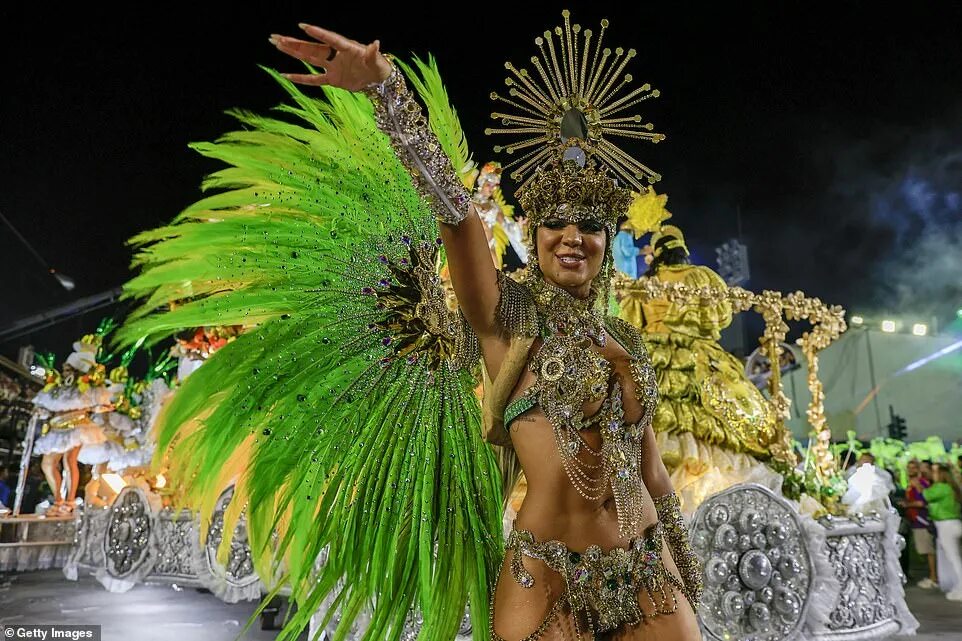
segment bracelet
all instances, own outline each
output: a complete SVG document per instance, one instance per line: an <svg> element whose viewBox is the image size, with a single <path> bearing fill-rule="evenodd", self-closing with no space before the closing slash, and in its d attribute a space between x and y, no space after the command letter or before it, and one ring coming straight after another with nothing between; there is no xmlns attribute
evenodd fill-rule
<svg viewBox="0 0 962 641"><path fill-rule="evenodd" d="M680 501L676 493L673 492L653 499L657 514L663 525L666 540L685 587L685 595L693 609L697 610L703 588L703 576L701 564L689 541L687 526L681 513Z"/></svg>
<svg viewBox="0 0 962 641"><path fill-rule="evenodd" d="M398 67L392 64L392 73L382 82L371 85L363 91L373 101L378 128L387 134L396 153L411 175L417 190L428 203L439 222L451 225L458 225L467 217L470 207L470 195L457 175L422 112L421 108L408 88Z"/></svg>

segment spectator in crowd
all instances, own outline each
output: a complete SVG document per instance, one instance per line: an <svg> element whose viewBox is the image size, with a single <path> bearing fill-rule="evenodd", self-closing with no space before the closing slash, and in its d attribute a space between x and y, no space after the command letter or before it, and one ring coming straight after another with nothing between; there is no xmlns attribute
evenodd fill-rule
<svg viewBox="0 0 962 641"><path fill-rule="evenodd" d="M940 587L947 591L946 598L955 601L962 601L962 553L959 548L962 541L962 491L955 480L949 465L938 465L933 467L933 484L922 492L928 505L929 513L936 526L938 542Z"/></svg>
<svg viewBox="0 0 962 641"><path fill-rule="evenodd" d="M920 472L923 478L927 480L931 483L933 479L932 461L927 459L920 462Z"/></svg>
<svg viewBox="0 0 962 641"><path fill-rule="evenodd" d="M906 468L908 483L903 504L906 519L909 523L911 529L913 543L918 554L928 561L928 576L918 582L918 586L927 589L935 588L938 584L935 543L933 535L934 523L930 520L926 502L923 494L924 490L931 486L931 482L921 475L920 462L914 459L909 461Z"/></svg>
<svg viewBox="0 0 962 641"><path fill-rule="evenodd" d="M14 489L15 481L11 480L11 477L15 479L15 475L11 475L7 467L0 467L0 506L5 507L12 507Z"/></svg>

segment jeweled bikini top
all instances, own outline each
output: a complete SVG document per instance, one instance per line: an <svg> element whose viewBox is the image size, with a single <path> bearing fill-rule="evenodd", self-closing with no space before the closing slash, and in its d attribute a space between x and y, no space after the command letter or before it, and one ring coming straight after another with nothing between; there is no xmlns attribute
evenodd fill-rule
<svg viewBox="0 0 962 641"><path fill-rule="evenodd" d="M610 486L614 496L621 534L627 537L634 536L641 521L641 458L644 429L649 425L657 399L655 376L640 337L635 330L619 319L608 317L589 300L580 300L537 277L529 277L524 284L502 282L502 297L514 301L513 318L499 314L505 328L522 327L531 330L535 324L542 342L527 366L536 376L536 382L505 409L505 424L538 404L552 426L562 463L574 487L588 501L602 500ZM613 367L594 347L604 347L609 333L631 356L631 374L643 412L642 417L637 423L625 424L622 387L612 377ZM602 440L601 449L592 448L582 434L583 429L599 429ZM601 408L591 417L584 417L584 405L602 400Z"/></svg>

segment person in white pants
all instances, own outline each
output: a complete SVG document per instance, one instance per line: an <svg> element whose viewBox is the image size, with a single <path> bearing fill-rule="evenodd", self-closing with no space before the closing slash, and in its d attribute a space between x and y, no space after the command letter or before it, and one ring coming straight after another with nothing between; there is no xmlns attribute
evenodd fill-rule
<svg viewBox="0 0 962 641"><path fill-rule="evenodd" d="M962 543L962 493L949 468L941 465L934 469L934 482L932 486L924 490L923 494L929 506L929 516L936 524L939 558L939 585L946 593L947 599L955 601L962 601L962 553L959 548Z"/></svg>

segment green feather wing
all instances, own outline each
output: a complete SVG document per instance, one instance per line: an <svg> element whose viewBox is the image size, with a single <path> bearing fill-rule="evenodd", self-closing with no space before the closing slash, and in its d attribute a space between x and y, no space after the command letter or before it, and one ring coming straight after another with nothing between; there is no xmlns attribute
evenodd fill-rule
<svg viewBox="0 0 962 641"><path fill-rule="evenodd" d="M460 174L464 172L468 166L470 159L467 140L463 132L456 112L451 105L434 57L429 55L427 63L416 57L413 58L413 67L399 60L395 60L429 111L429 125L439 141L441 147L450 160L453 168Z"/></svg>
<svg viewBox="0 0 962 641"><path fill-rule="evenodd" d="M159 449L185 486L185 503L201 509L204 523L225 485L235 482L235 517L245 508L252 551L261 576L270 581L281 572L300 608L279 638L293 640L325 597L336 594L343 618L337 634L347 634L353 613L372 608L366 639L397 639L413 607L423 616L422 639L453 639L468 601L474 621L487 621L488 596L501 556L499 473L491 450L483 441L469 345L460 317L446 310L436 272L440 249L436 222L386 139L376 128L372 106L365 97L327 88L324 101L308 97L276 73L270 72L292 98L279 119L234 111L244 128L193 148L226 164L203 183L211 194L185 210L169 225L136 236L138 275L125 286L126 295L142 302L119 333L123 343L147 336L153 341L187 326L241 324L250 327L186 380L160 419ZM459 159L467 156L453 110L446 106L440 111L447 144ZM425 78L421 85L439 100L444 91L437 78ZM326 547L329 561L318 571L314 562ZM487 625L475 625L475 639L487 639ZM437 74L434 64L419 69Z"/></svg>

